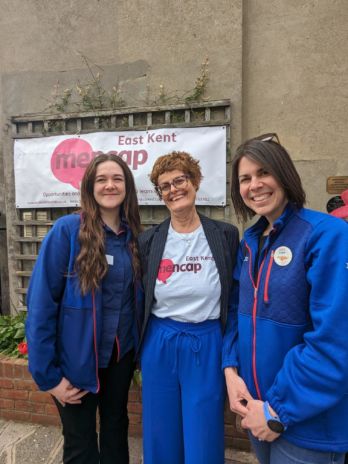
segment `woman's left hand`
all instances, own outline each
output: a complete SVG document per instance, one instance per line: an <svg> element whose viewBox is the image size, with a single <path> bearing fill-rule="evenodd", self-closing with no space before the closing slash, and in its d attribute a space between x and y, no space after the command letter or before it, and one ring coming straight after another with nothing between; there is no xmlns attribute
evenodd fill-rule
<svg viewBox="0 0 348 464"><path fill-rule="evenodd" d="M263 402L259 400L249 400L247 406L246 404L247 413L241 422L242 427L249 430L253 435L261 441L271 442L278 438L280 434L274 432L268 427L264 413L263 408Z"/></svg>
<svg viewBox="0 0 348 464"><path fill-rule="evenodd" d="M75 387L71 384L69 380L63 377L58 385L51 389L47 391L56 398L59 403L64 407L66 403L73 404L81 404L81 398L87 394L88 394L88 391L79 389L80 388Z"/></svg>

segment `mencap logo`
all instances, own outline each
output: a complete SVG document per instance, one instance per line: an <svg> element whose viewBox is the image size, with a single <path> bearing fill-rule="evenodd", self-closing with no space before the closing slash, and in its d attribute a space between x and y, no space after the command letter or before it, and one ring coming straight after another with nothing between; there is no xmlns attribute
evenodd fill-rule
<svg viewBox="0 0 348 464"><path fill-rule="evenodd" d="M168 259L162 259L159 266L158 274L157 279L165 284L167 280L173 273L174 264L172 260Z"/></svg>
<svg viewBox="0 0 348 464"><path fill-rule="evenodd" d="M202 265L196 262L192 263L192 262L180 264L174 264L173 260L167 259L162 259L159 266L157 279L163 283L167 283L167 281L174 272L194 272L195 274L202 269Z"/></svg>
<svg viewBox="0 0 348 464"><path fill-rule="evenodd" d="M60 181L71 185L76 189L80 189L80 185L86 168L92 159L104 152L98 151L94 151L88 142L80 138L70 138L59 143L52 153L51 160L51 169L54 176ZM137 170L139 165L144 164L148 158L148 154L146 150L143 149L139 150L123 150L119 151L113 150L106 154L114 154L121 157L133 170Z"/></svg>
<svg viewBox="0 0 348 464"><path fill-rule="evenodd" d="M95 155L94 154L91 145L85 140L78 138L73 138L62 141L60 144L59 143L53 152L51 159L51 170L55 177L60 181L72 185L75 189L79 189L85 170L89 163Z"/></svg>

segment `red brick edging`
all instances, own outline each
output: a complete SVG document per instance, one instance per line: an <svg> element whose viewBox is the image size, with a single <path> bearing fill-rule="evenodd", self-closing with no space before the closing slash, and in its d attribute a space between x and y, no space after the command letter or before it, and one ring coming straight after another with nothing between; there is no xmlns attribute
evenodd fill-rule
<svg viewBox="0 0 348 464"><path fill-rule="evenodd" d="M47 393L39 391L28 370L27 360L5 357L0 354L0 418L17 421L30 422L45 425L59 425L60 421L58 415L57 410L50 395ZM137 386L132 386L129 393L128 407L130 424L129 427L129 432L131 436L141 436L142 432L141 423L141 413L142 409L141 400L141 389ZM226 445L238 449L249 450L249 443L246 434L236 427L236 422L235 417L226 406L225 415L225 439Z"/></svg>
<svg viewBox="0 0 348 464"><path fill-rule="evenodd" d="M0 355L0 417L5 419L19 421L39 423L45 425L58 425L60 422L57 414L57 410L49 394L39 391L32 379L28 370L27 361L23 359L19 359L4 357Z"/></svg>

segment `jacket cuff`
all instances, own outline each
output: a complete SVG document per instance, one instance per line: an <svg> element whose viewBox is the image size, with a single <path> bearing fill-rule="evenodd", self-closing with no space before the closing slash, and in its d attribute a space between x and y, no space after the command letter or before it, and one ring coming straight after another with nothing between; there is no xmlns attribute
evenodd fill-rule
<svg viewBox="0 0 348 464"><path fill-rule="evenodd" d="M276 396L272 396L272 390L270 390L266 395L266 399L272 408L276 413L280 420L284 425L286 427L287 427L291 424L289 418L289 417L285 411L284 408L283 404L278 400Z"/></svg>
<svg viewBox="0 0 348 464"><path fill-rule="evenodd" d="M238 370L238 363L235 357L231 357L225 356L227 357L223 357L222 362L222 370L223 370L228 367L236 367Z"/></svg>

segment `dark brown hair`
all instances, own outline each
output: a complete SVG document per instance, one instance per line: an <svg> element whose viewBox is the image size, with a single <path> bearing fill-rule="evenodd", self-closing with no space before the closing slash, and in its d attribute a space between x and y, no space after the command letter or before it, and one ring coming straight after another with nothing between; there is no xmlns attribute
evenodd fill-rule
<svg viewBox="0 0 348 464"><path fill-rule="evenodd" d="M101 281L107 272L108 266L105 255L105 239L103 225L98 204L94 197L94 186L97 168L102 163L108 161L113 161L121 167L125 178L125 185L126 193L124 201L120 209L121 220L127 223L132 233L132 237L129 245L132 256L132 264L135 277L139 277L140 271L140 263L137 242L137 238L141 230L141 225L138 204L134 179L131 171L123 159L114 154L102 154L95 157L87 167L82 180L81 187L81 223L79 235L80 252L76 259L76 269L79 277L81 290L83 294L99 287Z"/></svg>
<svg viewBox="0 0 348 464"><path fill-rule="evenodd" d="M155 187L158 185L158 180L159 176L167 172L178 170L189 176L190 180L194 187L198 190L201 181L203 177L201 171L198 160L194 159L189 153L181 151L175 151L159 157L156 161L152 169L150 176L151 181Z"/></svg>
<svg viewBox="0 0 348 464"><path fill-rule="evenodd" d="M264 141L254 138L245 142L239 146L232 161L231 197L238 219L246 221L254 216L255 212L246 206L240 194L238 173L240 160L244 157L257 163L267 170L277 181L284 191L288 201L298 208L304 207L306 199L306 195L303 189L300 177L288 153L284 147L275 141L268 140Z"/></svg>

